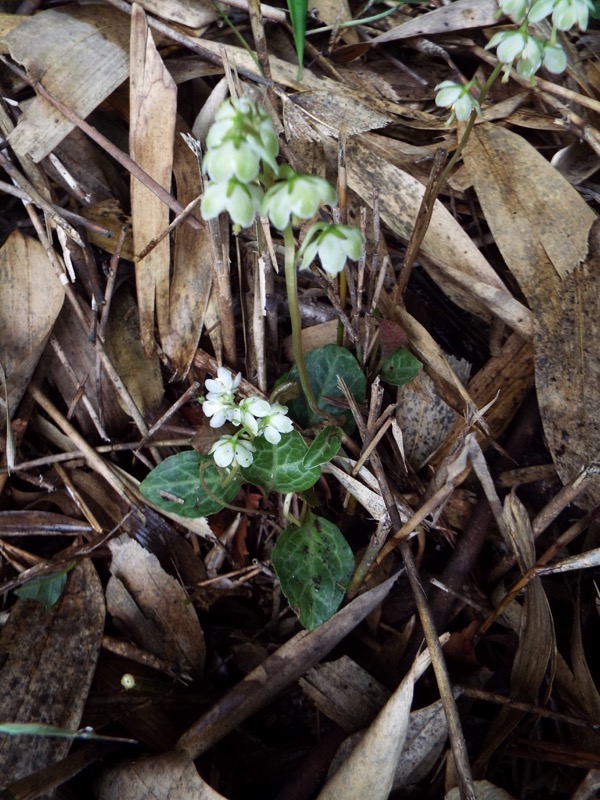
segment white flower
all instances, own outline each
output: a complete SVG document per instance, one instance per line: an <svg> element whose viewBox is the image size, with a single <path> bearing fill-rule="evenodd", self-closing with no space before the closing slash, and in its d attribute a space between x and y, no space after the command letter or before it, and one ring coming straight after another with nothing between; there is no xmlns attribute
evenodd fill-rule
<svg viewBox="0 0 600 800"><path fill-rule="evenodd" d="M514 31L503 31L494 35L486 45L486 49L497 47L497 58L509 67L515 59L518 59L517 72L524 77L532 77L541 66L543 54L543 43L539 38L531 35L522 29Z"/></svg>
<svg viewBox="0 0 600 800"><path fill-rule="evenodd" d="M225 394L229 395L233 398L236 391L240 384L242 375L240 371L235 376L225 367L220 366L217 370L217 379L206 379L205 386L209 394L220 396Z"/></svg>
<svg viewBox="0 0 600 800"><path fill-rule="evenodd" d="M212 454L215 462L219 467L226 468L232 466L235 462L242 467L247 467L252 463L253 459L254 446L247 440L237 434L233 436L229 435L223 435L210 449L209 454Z"/></svg>
<svg viewBox="0 0 600 800"><path fill-rule="evenodd" d="M244 184L254 181L258 175L260 168L260 157L247 142L242 141L238 144L231 140L227 140L219 146L209 149L203 160L203 170L209 175L212 180L219 182L226 181L233 177Z"/></svg>
<svg viewBox="0 0 600 800"><path fill-rule="evenodd" d="M231 415L235 405L235 393L241 381L241 372L234 376L226 367L218 367L216 379L206 379L205 384L207 394L202 406L203 413L210 418L210 426L214 428L220 427L231 419Z"/></svg>
<svg viewBox="0 0 600 800"><path fill-rule="evenodd" d="M308 268L318 253L323 268L329 275L337 275L343 268L348 257L356 262L361 256L365 237L355 227L339 224L315 223L309 230L298 253L298 257L302 259L301 269Z"/></svg>
<svg viewBox="0 0 600 800"><path fill-rule="evenodd" d="M541 41L536 37L530 36L521 54L516 68L518 74L524 77L531 77L538 71L542 63L543 53L543 46Z"/></svg>
<svg viewBox="0 0 600 800"><path fill-rule="evenodd" d="M252 397L244 400L232 411L230 421L237 426L242 425L253 437L258 433L259 425L257 418L262 418L269 414L271 407L267 401L257 397Z"/></svg>
<svg viewBox="0 0 600 800"><path fill-rule="evenodd" d="M478 113L481 111L479 104L470 91L473 82L472 81L464 85L448 80L438 84L435 88L437 92L435 101L438 106L442 107L451 108L452 112L449 123L455 115L459 121L466 121L470 116L475 109Z"/></svg>
<svg viewBox="0 0 600 800"><path fill-rule="evenodd" d="M543 56L543 65L548 71L554 74L559 74L565 71L567 64L567 56L563 48L558 42L553 45L547 43L545 46Z"/></svg>
<svg viewBox="0 0 600 800"><path fill-rule="evenodd" d="M531 0L499 0L499 5L502 12L507 15L510 16L519 23L524 19ZM550 0L551 3L554 0Z"/></svg>
<svg viewBox="0 0 600 800"><path fill-rule="evenodd" d="M528 16L528 22L535 23L547 17L552 11L555 4L555 0L537 0L532 6Z"/></svg>
<svg viewBox="0 0 600 800"><path fill-rule="evenodd" d="M210 426L214 428L222 427L228 419L230 411L230 404L222 399L213 399L215 400L206 399L202 404L203 413L210 418Z"/></svg>
<svg viewBox="0 0 600 800"><path fill-rule="evenodd" d="M337 194L329 182L319 177L295 173L289 166L285 165L280 168L280 180L266 192L262 203L261 212L269 218L273 225L282 232L290 222L290 217L305 219L311 218L322 204L326 203L332 205L337 204Z"/></svg>
<svg viewBox="0 0 600 800"><path fill-rule="evenodd" d="M263 435L266 440L272 444L277 444L281 439L281 434L290 433L293 429L293 423L287 416L287 407L277 403L270 405L270 413L260 420L259 433Z"/></svg>
<svg viewBox="0 0 600 800"><path fill-rule="evenodd" d="M586 30L588 24L589 12L594 9L593 0L559 0L555 3L552 15L552 21L556 28L563 31L570 30L576 23L581 31Z"/></svg>
<svg viewBox="0 0 600 800"><path fill-rule="evenodd" d="M201 215L206 221L215 218L224 211L228 212L233 222L242 227L247 227L251 225L259 208L263 195L262 190L258 186L251 184L247 185L232 178L225 182L210 182L205 190L201 205Z"/></svg>
<svg viewBox="0 0 600 800"><path fill-rule="evenodd" d="M254 180L258 172L261 158L276 172L277 168L276 158L278 153L279 144L270 116L251 99L243 97L236 100L227 100L222 103L215 116L215 121L209 130L206 141L207 153L204 160L204 168L214 180L224 180L234 174L242 181L246 180L241 174L254 174L249 180ZM239 171L231 172L225 176L228 156L233 156ZM244 168L242 163L245 157L251 162ZM219 155L215 151L225 148Z"/></svg>

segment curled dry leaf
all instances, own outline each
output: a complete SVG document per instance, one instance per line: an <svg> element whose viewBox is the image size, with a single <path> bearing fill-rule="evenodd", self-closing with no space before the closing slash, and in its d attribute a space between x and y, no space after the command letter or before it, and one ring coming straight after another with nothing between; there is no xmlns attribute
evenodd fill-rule
<svg viewBox="0 0 600 800"><path fill-rule="evenodd" d="M535 374L539 405L547 441L561 479L566 483L573 479L582 467L597 459L600 451L600 427L597 423L597 410L600 404L600 363L596 349L600 331L600 268L599 227L593 225L596 216L575 189L523 138L505 129L484 124L475 127L465 150L465 160L487 221L505 260L527 299L534 316ZM597 505L600 500L600 477L592 480L579 499L586 506ZM589 254L586 247L590 233Z"/></svg>

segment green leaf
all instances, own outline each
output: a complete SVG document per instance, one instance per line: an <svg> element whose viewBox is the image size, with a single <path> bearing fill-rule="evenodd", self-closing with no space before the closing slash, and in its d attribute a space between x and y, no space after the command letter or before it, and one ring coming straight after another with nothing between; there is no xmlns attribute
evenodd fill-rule
<svg viewBox="0 0 600 800"><path fill-rule="evenodd" d="M365 399L366 385L365 377L355 357L345 348L334 345L328 345L306 354L306 363L310 382L318 407L336 419L344 422L343 429L350 434L354 428L354 422L342 392L337 383L338 377L343 378L356 401L361 404ZM288 401L289 415L304 429L323 421L311 411L304 397ZM299 380L297 368L293 367L287 377L288 380ZM334 399L338 398L344 403L343 407L325 401L325 397Z"/></svg>
<svg viewBox="0 0 600 800"><path fill-rule="evenodd" d="M327 463L333 459L340 449L343 436L342 430L339 427L327 426L320 432L310 446L308 451L303 460L302 465L305 469L320 466Z"/></svg>
<svg viewBox="0 0 600 800"><path fill-rule="evenodd" d="M75 565L73 561L68 567L60 572L34 579L15 589L15 594L22 599L30 599L40 603L47 609L49 609L54 606L61 596L67 581L68 575Z"/></svg>
<svg viewBox="0 0 600 800"><path fill-rule="evenodd" d="M306 29L306 23L308 7L308 0L287 0L288 7L290 14L290 19L293 31L293 37L299 65L297 76L299 82L302 78L304 53L304 48Z"/></svg>
<svg viewBox="0 0 600 800"><path fill-rule="evenodd" d="M389 384L396 386L402 386L406 384L410 381L421 371L423 366L421 362L407 350L400 348L390 355L383 361L380 373L382 380Z"/></svg>
<svg viewBox="0 0 600 800"><path fill-rule="evenodd" d="M344 537L334 524L309 512L301 527L291 525L282 532L272 552L272 563L281 584L282 590L304 627L313 630L330 618L340 606L354 569L354 556Z"/></svg>
<svg viewBox="0 0 600 800"><path fill-rule="evenodd" d="M255 449L253 463L248 467L241 470L244 480L259 486L267 492L275 490L282 493L299 492L305 491L314 485L320 476L320 469L316 467L308 468L302 465L309 448L302 437L297 431L293 431L284 435L276 446L268 442L263 437L255 439L254 443Z"/></svg>
<svg viewBox="0 0 600 800"><path fill-rule="evenodd" d="M147 499L160 509L188 518L202 517L218 512L228 503L232 502L238 494L242 480L239 471L227 486L223 487L221 474L214 463L212 456L201 456L194 450L183 452L167 458L153 470L140 485L140 491Z"/></svg>
<svg viewBox="0 0 600 800"><path fill-rule="evenodd" d="M29 735L45 737L54 737L72 739L96 740L138 744L137 740L96 734L90 727L79 731L71 731L55 726L43 723L6 723L0 723L0 733L11 735Z"/></svg>

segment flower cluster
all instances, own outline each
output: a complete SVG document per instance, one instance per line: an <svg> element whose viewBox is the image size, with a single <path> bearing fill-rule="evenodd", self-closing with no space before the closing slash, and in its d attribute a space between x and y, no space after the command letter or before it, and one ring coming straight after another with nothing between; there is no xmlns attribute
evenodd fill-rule
<svg viewBox="0 0 600 800"><path fill-rule="evenodd" d="M270 222L281 231L304 220L312 218L323 204L334 206L337 202L337 195L334 189L325 179L310 175L298 174L287 165L277 166L278 141L271 119L251 98L228 99L219 108L206 140L207 151L203 161L203 169L210 179L206 187L201 206L202 216L209 221L226 211L235 225L241 228L250 226L258 212L269 218ZM329 225L327 230L319 228L320 245L312 253L313 258L318 252L323 269L334 276L342 269L347 257L358 260L364 239L357 230L352 238L355 243L360 236L361 248L344 246L348 226ZM268 177L261 172L263 163L271 171ZM265 192L262 184L269 184ZM325 239L329 239L329 246L325 246ZM336 249L335 257L329 255Z"/></svg>
<svg viewBox="0 0 600 800"><path fill-rule="evenodd" d="M516 62L516 72L524 78L532 78L542 66L551 73L558 74L564 72L567 66L567 56L561 44L557 40L557 31L568 31L576 25L583 31L587 28L590 13L594 8L593 0L498 0L500 12L512 18L519 28L501 31L493 35L485 49L495 48L499 62L504 65L505 77ZM480 113L479 105L471 93L473 81L464 85L450 81L444 81L436 87L436 105L452 109L452 113L449 122L456 116L457 120L466 121L474 110ZM552 29L548 39L532 34L528 26L551 16Z"/></svg>
<svg viewBox="0 0 600 800"><path fill-rule="evenodd" d="M516 23L520 24L527 19L530 23L535 23L551 15L553 27L563 31L570 30L576 23L581 31L586 30L588 24L589 12L594 10L593 0L499 0L499 5L501 12L513 18Z"/></svg>
<svg viewBox="0 0 600 800"><path fill-rule="evenodd" d="M223 468L235 466L247 467L253 462L253 453L255 449L252 443L256 437L262 436L273 445L279 443L282 434L291 432L293 428L292 422L287 416L287 407L277 403L272 404L258 397L245 398L238 403L234 397L241 381L241 372L234 376L225 367L218 367L216 379L206 379L205 384L207 393L202 405L203 413L210 418L210 427L218 428L228 422L241 429L235 433L223 435L212 447L210 451L217 465Z"/></svg>

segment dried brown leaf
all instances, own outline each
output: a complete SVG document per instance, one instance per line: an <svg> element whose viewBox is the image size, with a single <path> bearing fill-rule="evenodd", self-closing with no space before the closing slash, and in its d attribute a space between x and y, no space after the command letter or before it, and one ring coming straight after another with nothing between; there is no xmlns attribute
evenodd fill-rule
<svg viewBox="0 0 600 800"><path fill-rule="evenodd" d="M81 118L85 118L113 91L128 77L128 53L129 19L113 9L99 6L83 7L68 6L62 9L49 9L28 17L19 17L22 23L0 39L0 50L9 53L15 61L24 66L32 79L42 81L44 88L70 108ZM8 137L10 144L17 153L23 155L29 153L36 162L43 158L74 128L74 124L43 98L37 97L23 112L14 131Z"/></svg>
<svg viewBox="0 0 600 800"><path fill-rule="evenodd" d="M343 656L337 660L325 663L310 670L305 677L300 680L300 686L320 711L349 733L359 731L368 726L389 698L390 693L359 665L347 656Z"/></svg>
<svg viewBox="0 0 600 800"><path fill-rule="evenodd" d="M393 785L397 765L405 743L408 728L414 688L414 684L432 661L427 650L417 658L410 671L390 698L347 759L318 795L318 800L337 800L342 797L346 800L363 800L367 796L375 800L387 800Z"/></svg>
<svg viewBox="0 0 600 800"><path fill-rule="evenodd" d="M57 604L48 610L36 602L21 600L11 610L8 621L0 636L0 654L3 660L0 675L0 720L8 722L43 722L74 731L78 728L95 669L104 627L105 610L102 587L92 562L84 559L70 574L64 592ZM70 740L37 736L23 737L0 734L0 784L4 785L63 758L70 748Z"/></svg>
<svg viewBox="0 0 600 800"><path fill-rule="evenodd" d="M461 307L485 319L490 319L490 294L495 298L491 311L526 336L530 336L530 315L527 309L515 301L490 265L456 220L440 202L436 200L430 224L421 247L422 252L436 264L435 279L452 300ZM352 141L347 148L348 184L368 206L372 204L373 192L377 188L381 191L380 204L382 220L405 242L410 239L424 193L425 187L410 174L390 164L359 143Z"/></svg>
<svg viewBox="0 0 600 800"><path fill-rule="evenodd" d="M15 230L0 249L0 360L5 372L8 394L9 417L11 417L24 393L49 337L64 300L64 290L49 261L43 245ZM0 430L7 420L3 411Z"/></svg>
<svg viewBox="0 0 600 800"><path fill-rule="evenodd" d="M514 699L537 703L539 691L547 669L555 653L555 638L552 617L548 601L539 578L534 578L528 583L522 608L513 603L513 615L519 619L519 644L511 673L511 695ZM536 558L533 534L527 513L523 505L513 493L506 497L503 516L511 547L523 574L535 563ZM504 705L500 711L487 734L482 750L474 766L474 773L483 772L491 756L509 735L523 717L523 713Z"/></svg>
<svg viewBox="0 0 600 800"><path fill-rule="evenodd" d="M414 18L391 30L377 36L372 42L380 42L391 41L403 38L422 36L430 36L436 34L445 34L458 30L493 25L496 21L498 9L496 0L457 0L457 1Z"/></svg>
<svg viewBox="0 0 600 800"><path fill-rule="evenodd" d="M181 584L163 570L156 556L125 535L108 543L112 554L111 575L106 591L107 607L111 615L123 625L132 639L141 647L170 662L200 674L203 670L205 655L204 636L194 608L188 601L188 596Z"/></svg>
<svg viewBox="0 0 600 800"><path fill-rule="evenodd" d="M221 17L215 6L208 0L141 0L139 5L149 12L158 16L167 21L177 23L189 28L200 28Z"/></svg>
<svg viewBox="0 0 600 800"><path fill-rule="evenodd" d="M597 459L600 448L600 428L597 423L597 410L600 403L600 361L597 356L600 286L600 259L598 255L597 234L590 235L590 253L586 260L588 237L595 215L578 193L526 140L503 128L483 124L476 127L467 145L465 159L487 221L506 262L518 281L535 317L535 370L539 404L548 444L561 479L566 483L574 478L582 467ZM600 478L592 479L579 499L586 505L596 505L600 500Z"/></svg>
<svg viewBox="0 0 600 800"><path fill-rule="evenodd" d="M169 332L161 332L161 344L165 353L169 358L171 367L178 378L184 377L190 367L204 322L204 315L212 285L212 267L213 263L209 229L206 225L198 229L184 223L177 227L173 257L173 273L170 286L169 305ZM175 140L173 172L177 187L177 198L184 207L201 193L199 165L195 156L180 135L176 135ZM182 127L180 120L177 127Z"/></svg>
<svg viewBox="0 0 600 800"><path fill-rule="evenodd" d="M181 751L177 751L146 758L138 758L134 762L114 767L104 772L97 794L99 800L148 800L149 796L154 800L219 800L227 799L210 787L199 775L190 757Z"/></svg>
<svg viewBox="0 0 600 800"><path fill-rule="evenodd" d="M136 306L127 289L123 288L116 293L112 300L105 341L106 350L118 373L141 413L146 418L158 409L164 395L164 390L159 358L156 354L145 357L141 346L140 337L139 320Z"/></svg>
<svg viewBox="0 0 600 800"><path fill-rule="evenodd" d="M143 10L134 3L132 14L131 33L130 100L130 151L132 159L164 188L169 191L172 175L177 93L176 86L159 55ZM147 355L154 351L154 314L155 306L160 336L169 334L169 287L170 247L169 237L165 237L142 259L136 263L136 282L142 346ZM131 180L131 200L134 247L137 254L165 230L169 223L169 211L166 204L132 175Z"/></svg>

